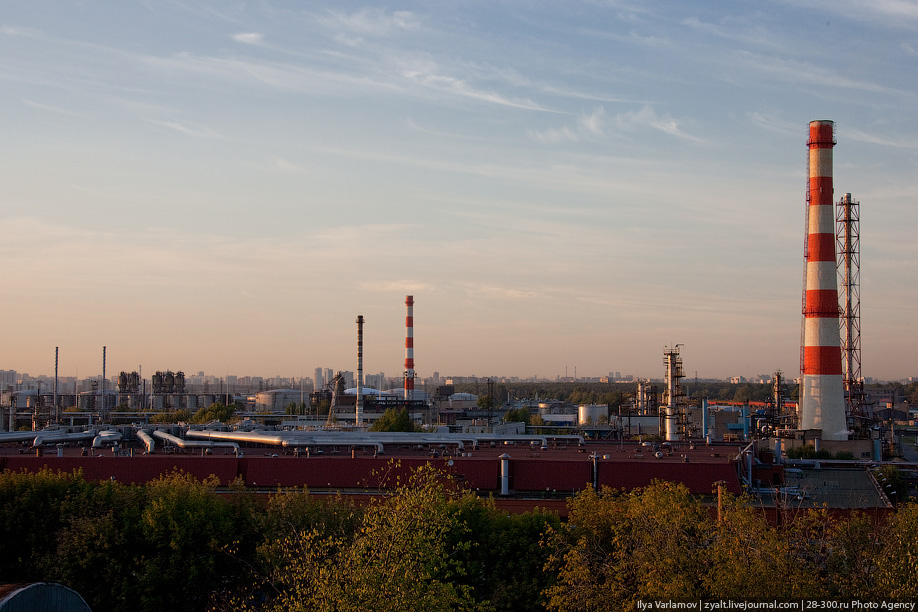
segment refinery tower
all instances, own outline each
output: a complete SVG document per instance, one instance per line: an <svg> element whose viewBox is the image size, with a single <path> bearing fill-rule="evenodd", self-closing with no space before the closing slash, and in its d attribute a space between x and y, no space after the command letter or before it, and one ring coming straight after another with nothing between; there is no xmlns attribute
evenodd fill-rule
<svg viewBox="0 0 918 612"><path fill-rule="evenodd" d="M835 144L834 125L833 121L812 121L809 126L809 178L807 192L807 233L805 247L805 276L803 296L803 325L801 349L801 387L798 428L805 430L822 430L822 440L848 440L845 406L839 324L839 314L833 193L833 148Z"/></svg>

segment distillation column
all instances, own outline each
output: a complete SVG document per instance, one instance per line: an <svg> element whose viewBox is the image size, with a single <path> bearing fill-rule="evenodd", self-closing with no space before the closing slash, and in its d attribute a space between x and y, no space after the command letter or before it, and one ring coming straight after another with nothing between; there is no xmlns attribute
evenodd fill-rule
<svg viewBox="0 0 918 612"><path fill-rule="evenodd" d="M664 362L666 366L666 380L664 418L665 441L678 441L680 437L680 429L681 407L680 402L682 395L681 387L682 369L682 362L679 352L680 345L676 345L672 350L666 350L664 354Z"/></svg>
<svg viewBox="0 0 918 612"><path fill-rule="evenodd" d="M846 422L839 327L839 312L835 242L835 224L833 194L833 171L834 123L830 121L812 121L809 127L809 178L807 200L807 237L805 253L806 271L803 304L803 341L801 349L801 372L802 384L798 428L803 429L819 429L824 440L846 440L848 436Z"/></svg>

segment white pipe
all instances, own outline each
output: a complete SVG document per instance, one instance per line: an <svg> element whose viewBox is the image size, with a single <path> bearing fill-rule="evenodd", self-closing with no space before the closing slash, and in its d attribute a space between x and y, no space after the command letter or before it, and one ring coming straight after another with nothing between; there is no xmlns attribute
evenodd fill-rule
<svg viewBox="0 0 918 612"><path fill-rule="evenodd" d="M499 458L501 462L500 469L500 480L501 486L500 495L505 496L509 495L509 484L510 472L509 463L510 455L504 453Z"/></svg>
<svg viewBox="0 0 918 612"><path fill-rule="evenodd" d="M355 435L348 435L330 436L326 435L304 436L296 432L292 435L281 435L287 432L278 432L279 435L269 435L253 431L249 432L236 431L228 432L205 430L190 430L186 432L186 437L224 440L232 440L236 442L244 442L277 446L288 448L322 446L345 446L350 445L375 446L378 454L384 454L384 446L382 441ZM401 439L390 443L404 443Z"/></svg>
<svg viewBox="0 0 918 612"><path fill-rule="evenodd" d="M35 434L31 446L36 447L45 444L64 442L93 440L96 436L96 429L84 432L71 433L53 432Z"/></svg>
<svg viewBox="0 0 918 612"><path fill-rule="evenodd" d="M146 446L147 451L148 455L154 453L155 447L155 441L147 432L139 429L136 433L137 438Z"/></svg>
<svg viewBox="0 0 918 612"><path fill-rule="evenodd" d="M106 444L116 444L122 440L122 435L120 432L107 430L98 433L98 434L93 440L92 448L103 448Z"/></svg>
<svg viewBox="0 0 918 612"><path fill-rule="evenodd" d="M157 430L152 433L153 436L183 449L188 448L214 448L218 447L233 448L235 452L238 456L239 446L234 442L191 441L182 439L160 430Z"/></svg>

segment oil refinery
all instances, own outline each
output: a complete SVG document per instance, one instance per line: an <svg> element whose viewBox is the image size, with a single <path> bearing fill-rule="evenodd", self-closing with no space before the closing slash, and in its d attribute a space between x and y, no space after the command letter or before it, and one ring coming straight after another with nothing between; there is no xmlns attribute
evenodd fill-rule
<svg viewBox="0 0 918 612"><path fill-rule="evenodd" d="M403 389L377 390L364 384L364 327L374 322L357 315L356 379L349 388L341 371L309 393L310 406L327 403L322 414L305 409L307 392L303 388L264 391L234 424L153 423L155 416L238 402L229 388L203 393L187 390L183 371L156 371L148 391L140 372L121 372L116 390L105 388L105 346L101 387L81 394L60 392L56 369L53 394L5 391L0 404L0 468L13 470L80 469L90 479L144 482L178 468L202 478L214 473L225 486L241 480L247 487L268 491L283 487L307 487L312 492L357 495L375 491L372 475L395 457L402 471L428 462L451 474L470 490L497 496L501 505L522 510L549 505L563 512L563 499L586 487L638 488L660 479L685 483L695 495L709 495L720 486L734 493L747 492L763 506L829 507L883 513L893 504L869 468L884 461L885 442L863 390L860 366L858 203L848 194L834 203L833 164L835 129L833 121L812 121L809 126L808 184L805 205L804 276L800 353L799 404L789 400L783 372L774 372L772 398L763 404L715 404L687 394L681 343L663 348L663 392L647 380L636 381L631 398L613 414L606 405L559 406L543 402L507 404L500 408L525 409L532 423L500 422L491 409L442 387L434 395L415 389L414 295L406 295ZM406 409L419 432L375 432L369 428L391 408ZM817 461L787 458L789 451L811 445L835 458ZM843 303L839 304L838 275L842 275Z"/></svg>

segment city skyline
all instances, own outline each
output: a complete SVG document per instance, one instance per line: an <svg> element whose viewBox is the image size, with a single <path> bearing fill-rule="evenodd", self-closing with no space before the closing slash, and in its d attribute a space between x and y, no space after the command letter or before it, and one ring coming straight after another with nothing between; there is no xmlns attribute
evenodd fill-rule
<svg viewBox="0 0 918 612"><path fill-rule="evenodd" d="M799 374L808 122L832 119L837 129L834 202L849 191L861 204L861 323L864 376L891 381L916 375L911 356L918 332L910 317L918 294L918 248L912 239L918 220L918 129L913 118L918 95L918 4L777 0L763 4L648 2L401 4L390 9L357 2L225 4L175 2L121 5L92 1L48 9L24 0L12 0L0 20L3 144L0 263L5 283L0 369L53 374L55 347L60 347L60 376L98 376L107 345L107 372L164 370L310 378L316 366L356 370L356 315L365 316L364 369L395 373L405 369L405 295L414 295L415 358L419 375L554 377L566 371L593 378L615 370L654 379L663 371L663 348L681 343L686 374L713 379L783 372L790 379Z"/></svg>

